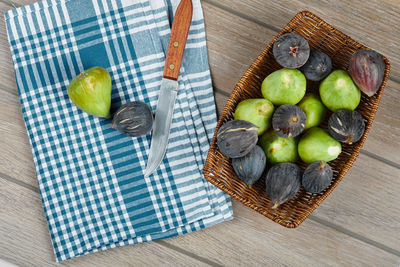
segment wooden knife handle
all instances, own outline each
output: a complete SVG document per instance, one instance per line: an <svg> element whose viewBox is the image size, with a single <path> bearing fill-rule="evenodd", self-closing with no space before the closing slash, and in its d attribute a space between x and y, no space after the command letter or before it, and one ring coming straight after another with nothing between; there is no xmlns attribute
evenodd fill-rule
<svg viewBox="0 0 400 267"><path fill-rule="evenodd" d="M173 80L177 80L179 75L180 69L188 35L191 23L193 11L193 6L191 0L181 0L180 4L179 4L174 16L168 48L164 70L163 77Z"/></svg>

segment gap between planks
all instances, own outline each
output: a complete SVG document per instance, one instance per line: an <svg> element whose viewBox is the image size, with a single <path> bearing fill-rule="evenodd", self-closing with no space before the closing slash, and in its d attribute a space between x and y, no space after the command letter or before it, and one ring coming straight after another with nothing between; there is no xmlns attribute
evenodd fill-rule
<svg viewBox="0 0 400 267"><path fill-rule="evenodd" d="M347 229L341 226L327 221L314 215L309 215L308 219L337 231L350 237L375 247L386 252L396 256L400 257L400 251L392 248L381 243L370 239ZM153 241L161 245L176 251L187 256L191 257L208 265L213 266L222 266L217 263L193 253L185 250L181 248L175 246L163 240L159 240L157 241ZM38 188L16 179L6 174L0 172L0 178L4 179L17 185L28 189L36 193L39 193Z"/></svg>

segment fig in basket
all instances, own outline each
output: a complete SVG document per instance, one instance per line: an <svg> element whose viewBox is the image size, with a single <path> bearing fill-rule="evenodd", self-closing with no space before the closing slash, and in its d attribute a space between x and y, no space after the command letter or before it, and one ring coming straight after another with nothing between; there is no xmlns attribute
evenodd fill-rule
<svg viewBox="0 0 400 267"><path fill-rule="evenodd" d="M78 76L73 79L68 88L68 95L72 102L80 109L92 115L100 117L109 118L111 117L110 113L111 99L111 91L112 87L110 74L104 69L100 67L94 67L80 73Z"/></svg>
<svg viewBox="0 0 400 267"><path fill-rule="evenodd" d="M302 185L308 192L313 193L320 193L329 186L333 178L333 172L331 167L324 161L316 161L308 166L305 171L302 178Z"/></svg>
<svg viewBox="0 0 400 267"><path fill-rule="evenodd" d="M361 93L357 86L356 86L351 78L348 73L342 70L335 70L324 79L320 84L319 91L321 99L325 106L333 112L337 111L339 109L347 109L354 110L359 105L361 97Z"/></svg>
<svg viewBox="0 0 400 267"><path fill-rule="evenodd" d="M133 137L137 137L145 135L151 131L153 124L153 115L148 105L144 102L134 101L135 102L130 102L123 105L118 109L113 118L111 125L111 127L117 130L123 134L129 136Z"/></svg>
<svg viewBox="0 0 400 267"><path fill-rule="evenodd" d="M364 120L361 114L356 111L341 109L330 116L328 123L328 127L330 135L337 140L343 143L351 144L359 141L364 133L365 129L365 125Z"/></svg>
<svg viewBox="0 0 400 267"><path fill-rule="evenodd" d="M300 189L301 185L301 173L300 169L296 164L292 163L279 163L271 168L268 172L266 179L266 191L272 203L272 209L276 208L280 205L284 203L296 195Z"/></svg>
<svg viewBox="0 0 400 267"><path fill-rule="evenodd" d="M219 129L217 133L217 144L221 152L225 155L230 158L237 158L242 157L249 153L257 143L258 137L257 133L258 127L250 122L242 120L232 120L223 124Z"/></svg>
<svg viewBox="0 0 400 267"><path fill-rule="evenodd" d="M303 37L296 33L286 33L279 37L276 41L273 46L273 54L275 59L282 67L295 69L300 67L306 63L309 57L310 52L310 48L308 42Z"/></svg>
<svg viewBox="0 0 400 267"><path fill-rule="evenodd" d="M274 105L291 104L295 105L304 97L306 90L306 78L299 70L295 69L280 69L268 75L264 80L261 88L263 97L271 101Z"/></svg>
<svg viewBox="0 0 400 267"><path fill-rule="evenodd" d="M256 145L250 152L243 157L237 158L232 159L232 166L234 170L237 175L247 186L251 187L262 175L265 169L266 165L266 157L264 152L260 146Z"/></svg>
<svg viewBox="0 0 400 267"><path fill-rule="evenodd" d="M311 163L315 161L319 161L323 160L326 161L330 161L336 159L341 152L341 144L336 140L330 136L328 132L318 127L314 127L307 130L302 136L299 142L298 147L298 152L301 159L306 163Z"/></svg>
<svg viewBox="0 0 400 267"><path fill-rule="evenodd" d="M323 79L330 73L332 69L332 65L330 57L326 54L320 51L316 50L311 50L308 60L300 69L307 79L313 81L319 81Z"/></svg>
<svg viewBox="0 0 400 267"><path fill-rule="evenodd" d="M287 104L279 106L273 115L272 122L273 128L277 133L279 135L283 137L295 137L301 134L305 128L306 120L306 115L302 109L294 105Z"/></svg>
<svg viewBox="0 0 400 267"><path fill-rule="evenodd" d="M297 144L298 142L296 138L287 138L279 136L272 128L260 137L259 144L263 149L266 155L267 160L270 164L274 164L282 162L297 162L298 158Z"/></svg>
<svg viewBox="0 0 400 267"><path fill-rule="evenodd" d="M385 64L381 56L376 52L372 50L359 50L351 57L350 61L349 72L354 82L356 83L360 90L367 94L368 96L372 96L377 92L381 85L383 80L385 68Z"/></svg>
<svg viewBox="0 0 400 267"><path fill-rule="evenodd" d="M319 126L325 118L327 111L326 107L324 105L319 98L319 97L313 94L309 93L304 97L298 105L305 113L306 115L306 121L304 129L306 130L315 126Z"/></svg>
<svg viewBox="0 0 400 267"><path fill-rule="evenodd" d="M271 118L274 111L274 107L272 103L268 100L264 99L247 99L242 101L237 105L234 116L235 120L243 120L248 121L254 124L259 127L258 130L258 135L262 134L270 127L271 123Z"/></svg>

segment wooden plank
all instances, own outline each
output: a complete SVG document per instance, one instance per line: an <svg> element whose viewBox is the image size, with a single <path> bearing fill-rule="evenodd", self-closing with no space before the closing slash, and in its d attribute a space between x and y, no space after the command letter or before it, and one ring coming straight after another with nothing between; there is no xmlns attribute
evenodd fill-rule
<svg viewBox="0 0 400 267"><path fill-rule="evenodd" d="M319 265L324 264L392 266L400 263L400 258L315 222L309 220L296 230L284 228L235 201L234 208L236 212L236 218L232 221L217 225L209 229L162 241L220 264L228 266L235 266L244 265L249 266L272 265ZM52 249L39 197L35 192L0 179L1 190L0 195L1 206L6 208L1 209L0 224L4 226L0 230L0 257L13 263L24 265L53 265ZM125 247L79 257L66 263L71 264L98 265L109 265L130 264L155 266L160 264L197 265L201 264L192 259L170 250L156 242Z"/></svg>
<svg viewBox="0 0 400 267"><path fill-rule="evenodd" d="M0 247L0 258L14 264L21 266L56 266L48 230L39 195L32 191L12 183L6 181L0 178ZM162 266L205 266L208 265L191 257L156 242L151 242L132 246L129 246L113 249L98 253L94 253L67 261L65 265L69 266L73 265L92 266Z"/></svg>
<svg viewBox="0 0 400 267"><path fill-rule="evenodd" d="M398 14L400 6L398 1L388 0L374 0L366 2L361 0L349 1L326 1L312 0L308 1L294 0L274 0L266 2L262 0L203 0L203 2L216 4L238 12L251 19L261 23L270 25L274 28L282 29L295 14L303 10L309 10L357 41L369 47L378 51L388 57L392 65L392 74L399 78L400 76L400 59L398 51L398 44L400 41L400 20Z"/></svg>
<svg viewBox="0 0 400 267"><path fill-rule="evenodd" d="M22 117L20 105L18 99L18 97L6 91L1 91L2 96L0 99L0 118L1 122L0 127L0 173L4 173L22 180L26 179L26 177L31 177L33 184L35 179L35 171L29 141L24 123Z"/></svg>
<svg viewBox="0 0 400 267"><path fill-rule="evenodd" d="M273 38L276 32L249 21L245 20L212 5L207 2L202 3L205 16L210 65L214 84L217 89L230 93L233 90L234 86L256 57ZM375 122L364 145L364 149L380 156L394 162L400 162L400 155L397 148L400 147L400 114L397 107L400 100L400 84L393 81L389 81L385 89L378 112L375 118Z"/></svg>
<svg viewBox="0 0 400 267"><path fill-rule="evenodd" d="M360 155L351 169L338 186L333 192L313 214L313 215L343 227L377 242L384 244L400 252L400 245L398 233L400 233L400 199L397 192L400 192L400 185L399 181L400 173L400 169L395 168L378 161L372 159L364 155Z"/></svg>
<svg viewBox="0 0 400 267"><path fill-rule="evenodd" d="M204 231L193 233L189 236L176 237L172 241L191 251L196 251L200 256L207 257L219 263L234 266L268 266L273 265L302 266L397 266L400 262L400 258L371 246L342 233L335 231L312 220L308 220L295 230L285 228L268 220L263 216L235 201L234 208L237 218L232 221L212 227Z"/></svg>

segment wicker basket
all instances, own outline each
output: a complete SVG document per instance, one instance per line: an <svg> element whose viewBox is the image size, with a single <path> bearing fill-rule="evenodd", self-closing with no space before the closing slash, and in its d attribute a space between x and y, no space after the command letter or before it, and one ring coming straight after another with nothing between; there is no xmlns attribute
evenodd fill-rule
<svg viewBox="0 0 400 267"><path fill-rule="evenodd" d="M271 209L271 203L265 191L265 179L260 179L251 189L238 179L233 170L230 159L221 153L216 145L216 133L214 136L203 172L207 180L242 203L285 227L294 228L300 225L320 204L334 189L345 175L356 159L372 124L385 86L390 72L390 64L387 58L383 57L386 66L383 82L378 92L371 98L362 93L361 102L357 109L365 118L366 130L360 141L352 145L342 144L342 152L338 158L330 163L334 172L334 179L330 186L320 194L307 193L303 187L296 196L275 210ZM366 48L308 11L304 11L297 14L283 29L256 59L236 85L226 104L216 128L216 132L223 123L232 119L237 104L241 101L248 98L262 98L260 87L265 77L272 72L281 68L274 59L272 51L273 44L281 34L294 31L301 35L308 40L310 47L325 52L331 57L334 69L347 69L349 60L352 54L360 48ZM318 84L308 81L307 91L318 91ZM299 163L303 170L307 166L303 163ZM326 122L321 127L326 129Z"/></svg>

